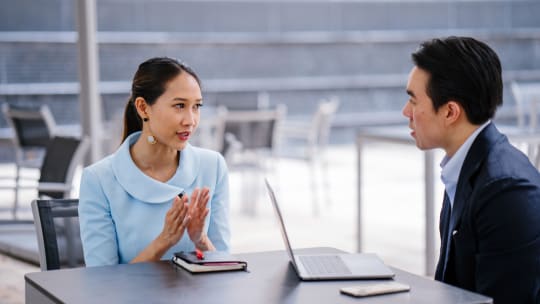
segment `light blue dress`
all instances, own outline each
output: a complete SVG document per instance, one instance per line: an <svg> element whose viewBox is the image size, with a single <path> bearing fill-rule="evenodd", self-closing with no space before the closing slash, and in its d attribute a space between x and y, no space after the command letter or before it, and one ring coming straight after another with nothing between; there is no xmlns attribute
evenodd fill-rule
<svg viewBox="0 0 540 304"><path fill-rule="evenodd" d="M209 214L206 219L204 229L217 250L229 251L230 231L228 216L229 207L228 178L227 168L224 158L217 152L188 145L181 151L179 165L173 177L165 183L156 180L144 174L134 163L129 152L130 146L134 144L140 135L140 131L129 136L115 153L84 169L81 180L79 210L81 236L86 266L108 265L122 263L128 263L155 239L163 229L165 215L170 208L175 196L183 191L189 196L196 187L210 187ZM191 251L195 249L186 231L180 241L161 258L170 259L175 251Z"/></svg>

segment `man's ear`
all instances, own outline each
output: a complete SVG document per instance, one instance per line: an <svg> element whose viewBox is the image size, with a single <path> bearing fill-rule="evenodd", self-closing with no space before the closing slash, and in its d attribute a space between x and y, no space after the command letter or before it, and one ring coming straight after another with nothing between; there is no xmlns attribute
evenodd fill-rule
<svg viewBox="0 0 540 304"><path fill-rule="evenodd" d="M445 118L448 125L452 124L461 119L464 113L462 106L457 102L453 101L449 101L444 105L445 109Z"/></svg>
<svg viewBox="0 0 540 304"><path fill-rule="evenodd" d="M134 104L140 118L143 119L148 117L147 112L147 108L148 106L144 98L142 97L137 97L134 102Z"/></svg>

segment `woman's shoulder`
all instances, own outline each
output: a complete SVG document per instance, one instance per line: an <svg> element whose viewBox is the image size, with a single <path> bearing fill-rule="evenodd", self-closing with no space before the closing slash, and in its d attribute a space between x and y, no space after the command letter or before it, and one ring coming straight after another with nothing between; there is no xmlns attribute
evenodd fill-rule
<svg viewBox="0 0 540 304"><path fill-rule="evenodd" d="M212 150L204 148L194 146L190 146L193 152L194 153L198 155L200 157L201 161L205 161L216 160L219 162L223 161L224 163L224 159L223 157L219 152Z"/></svg>
<svg viewBox="0 0 540 304"><path fill-rule="evenodd" d="M89 171L99 175L103 174L104 172L108 172L112 170L112 155L108 155L102 159L86 167L85 167L83 171Z"/></svg>

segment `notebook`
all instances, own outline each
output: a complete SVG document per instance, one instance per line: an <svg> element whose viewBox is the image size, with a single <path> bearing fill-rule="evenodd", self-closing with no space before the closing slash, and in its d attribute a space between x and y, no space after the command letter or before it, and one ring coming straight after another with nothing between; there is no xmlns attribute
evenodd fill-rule
<svg viewBox="0 0 540 304"><path fill-rule="evenodd" d="M200 258L193 252L182 252L175 252L172 261L176 264L193 273L206 272L228 271L235 270L247 270L247 262L239 259L225 252L217 251L208 251L204 252L204 256Z"/></svg>
<svg viewBox="0 0 540 304"><path fill-rule="evenodd" d="M265 183L276 215L279 221L281 232L287 252L294 269L301 280L338 280L361 279L382 279L393 278L395 274L389 267L385 265L377 255L364 253L326 254L295 254L290 244L282 214L275 194L269 182L265 178Z"/></svg>

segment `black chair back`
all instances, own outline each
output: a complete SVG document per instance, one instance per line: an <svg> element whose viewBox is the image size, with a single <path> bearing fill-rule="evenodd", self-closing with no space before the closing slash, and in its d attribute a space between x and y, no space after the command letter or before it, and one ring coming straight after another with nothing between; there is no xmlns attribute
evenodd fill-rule
<svg viewBox="0 0 540 304"><path fill-rule="evenodd" d="M43 163L41 167L40 174L39 183L62 183L67 185L71 185L72 179L76 165L80 164L88 146L87 140L74 137L59 136L55 136L48 143ZM45 196L53 198L62 198L66 197L66 192L61 189L47 189L47 187L38 187L38 196L41 197Z"/></svg>
<svg viewBox="0 0 540 304"><path fill-rule="evenodd" d="M283 105L279 105L274 109L259 110L251 111L228 111L225 126L225 134L232 134L242 145L242 150L270 150L274 149L279 141L277 137L278 133L277 130L281 122L285 117L287 108ZM223 155L226 150L228 143L225 138Z"/></svg>
<svg viewBox="0 0 540 304"><path fill-rule="evenodd" d="M45 105L38 107L25 107L3 104L3 110L5 117L15 132L15 139L16 145L22 149L35 148L45 148L53 134L53 130L55 127L55 121L48 107Z"/></svg>
<svg viewBox="0 0 540 304"><path fill-rule="evenodd" d="M78 217L78 199L53 199L49 200L35 200L31 203L38 244L41 270L51 270L63 268L70 268L84 266L84 259L82 246L80 237Z"/></svg>

